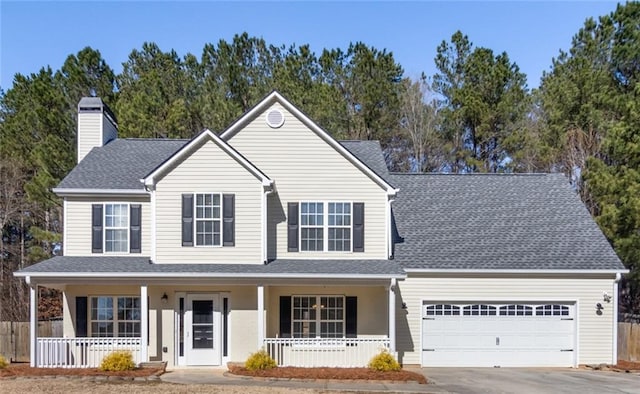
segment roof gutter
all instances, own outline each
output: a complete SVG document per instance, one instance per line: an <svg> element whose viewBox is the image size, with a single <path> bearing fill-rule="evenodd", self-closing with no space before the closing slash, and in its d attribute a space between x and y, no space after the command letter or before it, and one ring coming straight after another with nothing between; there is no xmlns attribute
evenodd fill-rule
<svg viewBox="0 0 640 394"><path fill-rule="evenodd" d="M80 197L83 196L129 196L139 196L148 195L148 192L143 189L92 189L70 188L53 188L52 191L57 195L61 197L74 196Z"/></svg>
<svg viewBox="0 0 640 394"><path fill-rule="evenodd" d="M14 276L18 277L35 278L94 278L98 279L119 278L195 278L221 278L230 279L247 278L256 279L260 278L273 279L314 279L318 278L341 279L406 279L406 274L320 274L270 273L213 273L191 272L159 272L155 273L117 272L89 272L85 273L53 272L15 272Z"/></svg>
<svg viewBox="0 0 640 394"><path fill-rule="evenodd" d="M622 274L629 273L629 269L611 269L599 270L577 269L573 270L569 269L431 269L409 268L403 268L408 273L430 273L453 274Z"/></svg>

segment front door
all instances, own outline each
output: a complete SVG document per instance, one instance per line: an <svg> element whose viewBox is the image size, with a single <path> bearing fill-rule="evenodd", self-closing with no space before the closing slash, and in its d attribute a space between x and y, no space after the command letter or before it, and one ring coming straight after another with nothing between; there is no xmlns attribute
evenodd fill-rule
<svg viewBox="0 0 640 394"><path fill-rule="evenodd" d="M221 308L219 295L215 294L188 294L186 300L184 340L186 361L187 365L221 365Z"/></svg>

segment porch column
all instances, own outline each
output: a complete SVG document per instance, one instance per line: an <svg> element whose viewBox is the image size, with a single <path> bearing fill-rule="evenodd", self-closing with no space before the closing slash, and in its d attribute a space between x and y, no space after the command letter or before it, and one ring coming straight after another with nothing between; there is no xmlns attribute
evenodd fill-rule
<svg viewBox="0 0 640 394"><path fill-rule="evenodd" d="M395 316L396 304L396 297L395 293L396 285L396 280L395 278L391 280L388 292L389 316L388 315L389 337L390 351L392 354L396 352L396 320Z"/></svg>
<svg viewBox="0 0 640 394"><path fill-rule="evenodd" d="M258 342L258 349L261 349L264 345L264 326L265 328L264 321L264 285L257 285L257 328L258 334L257 338Z"/></svg>
<svg viewBox="0 0 640 394"><path fill-rule="evenodd" d="M30 283L30 277L26 277L26 281L29 285L30 289L30 353L30 367L37 367L37 334L38 320L37 318L38 314L37 310L38 296L38 286L34 284Z"/></svg>
<svg viewBox="0 0 640 394"><path fill-rule="evenodd" d="M141 345L140 362L148 362L148 314L149 310L148 303L148 292L147 285L141 285L140 291L141 311L141 324L140 331L141 329L140 337Z"/></svg>

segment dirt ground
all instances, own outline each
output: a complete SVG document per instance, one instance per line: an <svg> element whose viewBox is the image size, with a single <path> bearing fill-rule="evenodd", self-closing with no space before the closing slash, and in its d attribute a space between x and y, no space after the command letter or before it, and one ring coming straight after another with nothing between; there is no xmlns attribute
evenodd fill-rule
<svg viewBox="0 0 640 394"><path fill-rule="evenodd" d="M3 394L24 393L34 394L38 393L57 394L78 393L95 394L102 393L153 394L158 393L162 394L166 393L189 394L210 393L245 394L249 393L264 394L282 393L287 394L306 394L317 393L317 391L311 390L289 389L281 387L259 387L196 385L180 385L159 382L155 383L150 382L140 383L98 382L89 382L72 379L32 379L20 380L4 379L0 380L0 390Z"/></svg>

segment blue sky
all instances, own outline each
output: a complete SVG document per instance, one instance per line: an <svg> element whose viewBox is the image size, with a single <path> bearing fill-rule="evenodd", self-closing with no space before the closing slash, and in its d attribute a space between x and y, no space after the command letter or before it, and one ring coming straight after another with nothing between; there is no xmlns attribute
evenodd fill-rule
<svg viewBox="0 0 640 394"><path fill-rule="evenodd" d="M317 55L325 48L346 48L350 42L361 41L377 48L392 51L396 59L403 67L407 76L418 76L422 71L431 76L436 72L434 61L437 46L459 29L468 36L474 45L491 48L496 54L505 50L527 75L529 87L537 87L543 71L550 69L552 59L560 49L569 49L572 37L589 17L597 17L615 10L616 2L606 1L491 1L341 2L307 2L123 1L48 1L44 2L0 0L0 87L6 91L11 85L15 73L30 74L49 64L55 70L61 66L67 56L89 46L99 50L108 63L118 73L130 52L146 41L156 42L164 52L174 48L181 56L189 52L199 56L205 43L217 43L219 39L231 40L234 34L246 31L253 36L260 36L272 45L309 44Z"/></svg>

